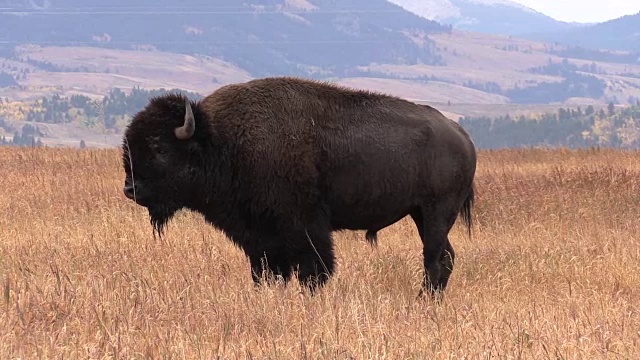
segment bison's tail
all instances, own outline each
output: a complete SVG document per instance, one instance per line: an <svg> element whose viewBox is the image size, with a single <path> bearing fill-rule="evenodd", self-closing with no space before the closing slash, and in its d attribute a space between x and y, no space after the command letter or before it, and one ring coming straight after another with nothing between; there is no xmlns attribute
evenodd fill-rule
<svg viewBox="0 0 640 360"><path fill-rule="evenodd" d="M472 211L474 200L475 192L474 187L476 186L472 183L468 194L462 205L461 212L462 219L465 224L467 228L469 237L471 237L472 227Z"/></svg>

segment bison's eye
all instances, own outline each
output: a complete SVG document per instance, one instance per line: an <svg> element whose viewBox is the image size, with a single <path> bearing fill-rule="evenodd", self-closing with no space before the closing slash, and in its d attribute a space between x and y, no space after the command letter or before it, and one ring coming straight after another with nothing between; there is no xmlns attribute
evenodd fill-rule
<svg viewBox="0 0 640 360"><path fill-rule="evenodd" d="M150 147L153 153L157 155L162 155L166 154L166 148L162 145L156 142L154 142L150 144Z"/></svg>

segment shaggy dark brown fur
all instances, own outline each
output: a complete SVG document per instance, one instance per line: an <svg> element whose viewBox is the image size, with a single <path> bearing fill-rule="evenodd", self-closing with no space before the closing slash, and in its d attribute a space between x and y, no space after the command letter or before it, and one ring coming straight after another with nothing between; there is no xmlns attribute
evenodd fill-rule
<svg viewBox="0 0 640 360"><path fill-rule="evenodd" d="M243 249L250 260L254 281L258 282L265 269L288 280L296 269L299 280L313 289L325 283L334 271L335 265L332 232L339 229L366 230L368 241L375 244L378 231L409 215L415 222L422 240L425 273L423 289L435 292L446 288L455 255L447 236L460 211L470 231L476 156L474 145L462 128L435 109L383 94L349 89L315 81L282 77L261 79L222 87L199 102L190 101L195 128L192 136L187 126L178 132L173 130L186 124L186 99L176 93L155 98L134 117L126 131L123 143L126 196L148 208L154 229L160 233L176 211L184 208L202 213L208 222L225 232L230 239Z"/></svg>

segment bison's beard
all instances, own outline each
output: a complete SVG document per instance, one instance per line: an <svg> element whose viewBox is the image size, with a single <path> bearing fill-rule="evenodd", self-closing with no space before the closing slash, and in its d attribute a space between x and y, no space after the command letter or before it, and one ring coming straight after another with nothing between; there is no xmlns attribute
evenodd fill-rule
<svg viewBox="0 0 640 360"><path fill-rule="evenodd" d="M150 222L152 226L154 234L161 238L167 225L178 209L177 207L164 205L160 205L154 206L148 208L150 218Z"/></svg>

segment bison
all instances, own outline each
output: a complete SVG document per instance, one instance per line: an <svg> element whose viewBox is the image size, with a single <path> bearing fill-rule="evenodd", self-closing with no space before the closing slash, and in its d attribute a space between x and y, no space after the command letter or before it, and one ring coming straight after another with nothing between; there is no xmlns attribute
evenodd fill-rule
<svg viewBox="0 0 640 360"><path fill-rule="evenodd" d="M332 232L340 230L364 230L368 241L375 243L378 231L409 215L414 221L423 245L424 276L420 294L427 290L434 296L446 288L456 256L447 236L460 212L471 236L471 210L474 198L474 179L476 168L476 149L464 129L434 108L382 93L347 88L326 82L289 77L272 77L223 86L197 102L174 92L151 98L146 106L134 116L123 137L124 195L147 209L154 232L161 235L165 226L178 210L185 209L201 213L209 224L223 231L228 238L243 250L250 263L253 280L258 284L265 273L280 277L287 283L293 274L313 292L324 284L336 270Z"/></svg>

